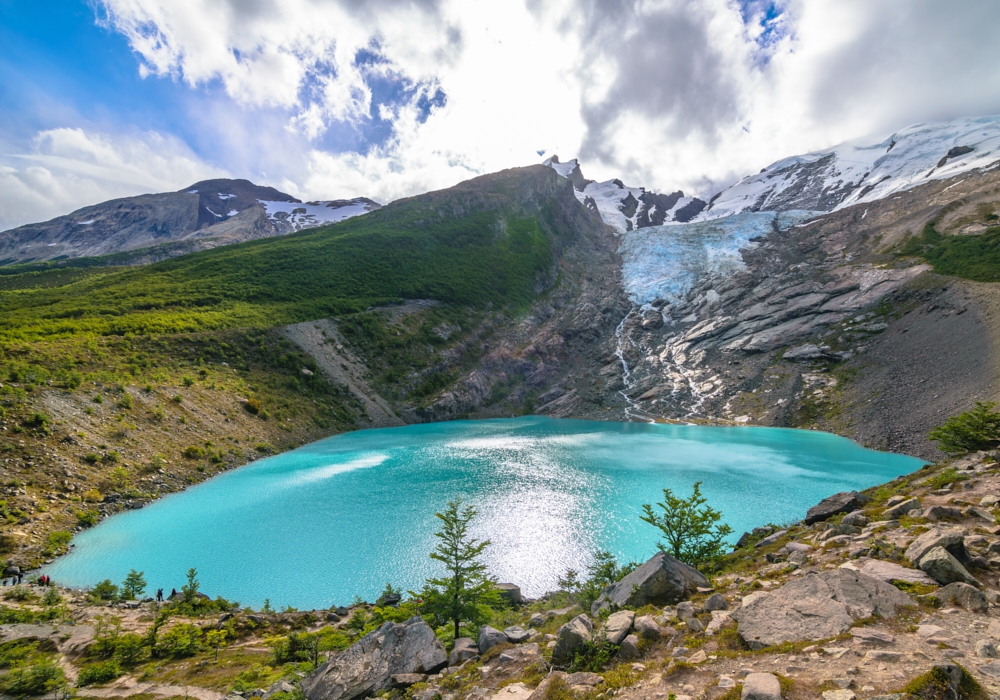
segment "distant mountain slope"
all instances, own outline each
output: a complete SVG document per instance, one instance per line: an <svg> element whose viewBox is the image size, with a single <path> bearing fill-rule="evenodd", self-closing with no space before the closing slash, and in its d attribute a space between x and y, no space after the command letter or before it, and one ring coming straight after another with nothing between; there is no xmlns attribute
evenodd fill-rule
<svg viewBox="0 0 1000 700"><path fill-rule="evenodd" d="M706 204L703 200L686 196L679 190L670 194L660 194L648 191L642 187L627 187L619 178L600 183L585 179L576 158L562 164L557 156L553 156L542 163L573 183L577 198L586 205L599 213L604 221L621 233L635 229L672 223L683 223L689 221L703 210Z"/></svg>
<svg viewBox="0 0 1000 700"><path fill-rule="evenodd" d="M716 195L696 220L708 220L745 212L805 210L828 212L861 203L872 202L930 181L948 178L1000 162L1000 116L960 119L948 122L917 124L887 136L868 137L847 142L829 149L782 159L755 175L747 177Z"/></svg>
<svg viewBox="0 0 1000 700"><path fill-rule="evenodd" d="M227 244L279 235L338 221L380 208L380 204L365 198L304 203L273 188L256 185L246 180L217 179L199 182L179 192L144 195L114 200L87 207L43 223L31 224L0 233L0 265L105 255L154 248L158 251L153 256L135 256L135 262L145 262Z"/></svg>

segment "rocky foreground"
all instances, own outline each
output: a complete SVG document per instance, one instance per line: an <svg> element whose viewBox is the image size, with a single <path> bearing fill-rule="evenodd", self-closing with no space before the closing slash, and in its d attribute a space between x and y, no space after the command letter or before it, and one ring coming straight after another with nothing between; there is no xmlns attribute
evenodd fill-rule
<svg viewBox="0 0 1000 700"><path fill-rule="evenodd" d="M932 466L862 493L838 493L812 508L804 521L783 527L767 526L746 534L712 579L660 553L603 593L586 611L564 590L535 601L521 600L516 586L506 585L504 593L514 605L472 637L444 644L420 617L408 615L405 603L361 604L321 611L256 612L236 606L223 613L208 614L145 602L98 604L84 592L59 590L63 602L41 601L22 587L5 590L7 598L27 598L16 607L2 606L3 620L29 623L1 625L0 661L9 669L2 683L10 693L15 674L24 672L24 658L14 652L28 644L31 660L50 659L79 694L103 697L195 697L205 700L269 699L346 700L376 695L415 700L530 700L694 698L771 700L804 698L901 700L905 693L928 699L1000 696L1000 528L995 520L1000 497L1000 465L984 452L947 465ZM98 672L109 664L108 628L148 639L155 624L157 657L146 659L141 652L114 665L103 679Z"/></svg>

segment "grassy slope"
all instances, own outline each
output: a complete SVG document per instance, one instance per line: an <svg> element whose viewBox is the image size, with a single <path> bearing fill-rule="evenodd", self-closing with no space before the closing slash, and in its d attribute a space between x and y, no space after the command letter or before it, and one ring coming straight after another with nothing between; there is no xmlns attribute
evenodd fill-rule
<svg viewBox="0 0 1000 700"><path fill-rule="evenodd" d="M438 370L438 353L459 342L484 319L502 309L522 307L547 280L567 229L558 200L565 182L541 167L494 174L447 190L401 201L365 216L320 229L206 251L140 268L89 267L79 261L2 270L0 281L0 556L23 564L36 562L62 549L49 540L50 533L87 524L91 511L113 512L123 500L152 498L265 454L365 425L363 409L346 390L323 381L311 360L270 329L281 324L338 315L347 336L380 354L373 371L393 377L415 374L413 395L428 398L454 380L454 368ZM368 307L409 297L438 299L444 304L392 327L391 334L363 311ZM441 324L461 329L446 341L433 331ZM255 414L245 409L250 398L265 410Z"/></svg>

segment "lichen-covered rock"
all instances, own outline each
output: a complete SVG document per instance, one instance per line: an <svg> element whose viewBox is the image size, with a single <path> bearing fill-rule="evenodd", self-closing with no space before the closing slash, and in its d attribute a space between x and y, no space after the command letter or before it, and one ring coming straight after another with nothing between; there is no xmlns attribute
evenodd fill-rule
<svg viewBox="0 0 1000 700"><path fill-rule="evenodd" d="M729 607L728 603L723 595L719 593L714 593L704 602L704 611L709 612L720 610L725 610Z"/></svg>
<svg viewBox="0 0 1000 700"><path fill-rule="evenodd" d="M387 622L341 653L337 654L301 682L307 700L350 700L390 689L392 675L417 673L428 674L436 672L445 666L448 659L443 646L429 626L419 616L402 623Z"/></svg>
<svg viewBox="0 0 1000 700"><path fill-rule="evenodd" d="M553 663L562 664L572 660L574 651L586 642L591 641L593 630L593 623L587 615L581 614L560 627L557 636L556 643L553 649L552 658Z"/></svg>
<svg viewBox="0 0 1000 700"><path fill-rule="evenodd" d="M623 661L638 659L641 654L639 648L639 640L638 636L634 634L629 634L622 642L617 656Z"/></svg>
<svg viewBox="0 0 1000 700"><path fill-rule="evenodd" d="M454 644L452 652L449 656L448 665L453 667L458 666L467 661L479 655L477 642L471 638L466 637L462 638L456 638Z"/></svg>
<svg viewBox="0 0 1000 700"><path fill-rule="evenodd" d="M891 520L895 520L908 513L921 508L921 504L918 498L911 498L902 501L891 506L884 510L881 516L881 520L886 521Z"/></svg>
<svg viewBox="0 0 1000 700"><path fill-rule="evenodd" d="M661 634L661 628L650 615L640 616L634 619L634 631L642 638L652 640L656 640L660 638Z"/></svg>
<svg viewBox="0 0 1000 700"><path fill-rule="evenodd" d="M943 547L938 546L931 549L921 556L919 566L925 573L940 584L948 584L956 582L962 582L974 585L978 585L977 581L951 553Z"/></svg>
<svg viewBox="0 0 1000 700"><path fill-rule="evenodd" d="M660 552L618 582L608 586L592 607L592 615L603 608L640 607L649 604L660 605L673 604L686 599L700 587L709 587L709 581L695 569L664 553Z"/></svg>
<svg viewBox="0 0 1000 700"><path fill-rule="evenodd" d="M970 559L964 544L964 533L960 530L935 527L922 534L914 540L906 550L905 555L914 565L920 566L920 562L926 554L936 547L942 547L958 560L963 566L969 563Z"/></svg>
<svg viewBox="0 0 1000 700"><path fill-rule="evenodd" d="M510 643L520 644L530 639L532 633L518 626L512 626L502 630Z"/></svg>
<svg viewBox="0 0 1000 700"><path fill-rule="evenodd" d="M875 615L890 617L895 614L896 608L914 604L911 599L892 585L848 569L836 569L806 575L785 585L773 592L757 596L730 615L737 621L739 634L751 648L758 649L783 642L816 641L837 636L849 629L855 620Z"/></svg>
<svg viewBox="0 0 1000 700"><path fill-rule="evenodd" d="M965 609L973 612L982 613L988 610L989 605L983 593L976 588L966 583L960 582L954 582L943 587L935 593L935 597L943 605L956 604Z"/></svg>

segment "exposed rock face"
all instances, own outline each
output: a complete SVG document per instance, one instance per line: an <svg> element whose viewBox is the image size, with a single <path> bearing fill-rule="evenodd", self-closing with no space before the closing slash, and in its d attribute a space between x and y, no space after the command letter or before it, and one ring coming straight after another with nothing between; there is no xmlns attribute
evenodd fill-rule
<svg viewBox="0 0 1000 700"><path fill-rule="evenodd" d="M391 688L391 676L398 674L433 673L445 666L448 659L443 646L429 626L418 616L400 624L389 622L367 635L349 648L333 657L301 682L307 700L351 700Z"/></svg>
<svg viewBox="0 0 1000 700"><path fill-rule="evenodd" d="M695 569L662 552L661 551L620 581L608 587L594 603L593 610L599 610L603 607L621 607L625 606L638 607L648 604L660 605L673 604L686 599L700 587L706 587L710 585L707 579Z"/></svg>
<svg viewBox="0 0 1000 700"><path fill-rule="evenodd" d="M512 626L504 629L503 632L507 639L510 643L519 644L525 642L531 637L531 633L518 626Z"/></svg>
<svg viewBox="0 0 1000 700"><path fill-rule="evenodd" d="M739 634L751 648L757 649L787 641L821 640L833 637L849 629L854 620L868 617L874 614L884 617L894 616L897 607L913 604L912 600L892 585L844 568L818 573L809 573L771 593L761 595L730 615L737 621Z"/></svg>
<svg viewBox="0 0 1000 700"><path fill-rule="evenodd" d="M573 657L573 652L586 642L592 640L593 624L587 615L581 614L560 627L557 636L556 644L553 649L552 656L553 663L561 664L570 661Z"/></svg>
<svg viewBox="0 0 1000 700"><path fill-rule="evenodd" d="M911 498L886 509L882 515L882 520L893 520L921 507L920 501L916 498Z"/></svg>
<svg viewBox="0 0 1000 700"><path fill-rule="evenodd" d="M705 612L709 612L728 609L728 604L724 596L719 593L714 593L705 601L704 608Z"/></svg>
<svg viewBox="0 0 1000 700"><path fill-rule="evenodd" d="M805 523L808 525L825 520L835 515L848 512L856 509L862 504L857 491L841 492L828 497L815 506L811 507L807 512Z"/></svg>
<svg viewBox="0 0 1000 700"><path fill-rule="evenodd" d="M858 571L868 576L890 583L894 581L902 581L908 583L918 583L926 585L937 585L935 581L920 570L908 568L886 561L870 559L862 562L849 562L841 566Z"/></svg>
<svg viewBox="0 0 1000 700"><path fill-rule="evenodd" d="M0 264L105 255L141 250L146 253L123 259L129 264L140 264L217 246L279 235L379 209L380 205L366 198L304 203L273 188L259 186L245 180L219 179L199 182L179 192L143 195L104 202L43 223L31 224L7 231L0 238Z"/></svg>
<svg viewBox="0 0 1000 700"><path fill-rule="evenodd" d="M520 587L512 583L500 583L496 585L501 597L511 605L520 605L523 601Z"/></svg>

